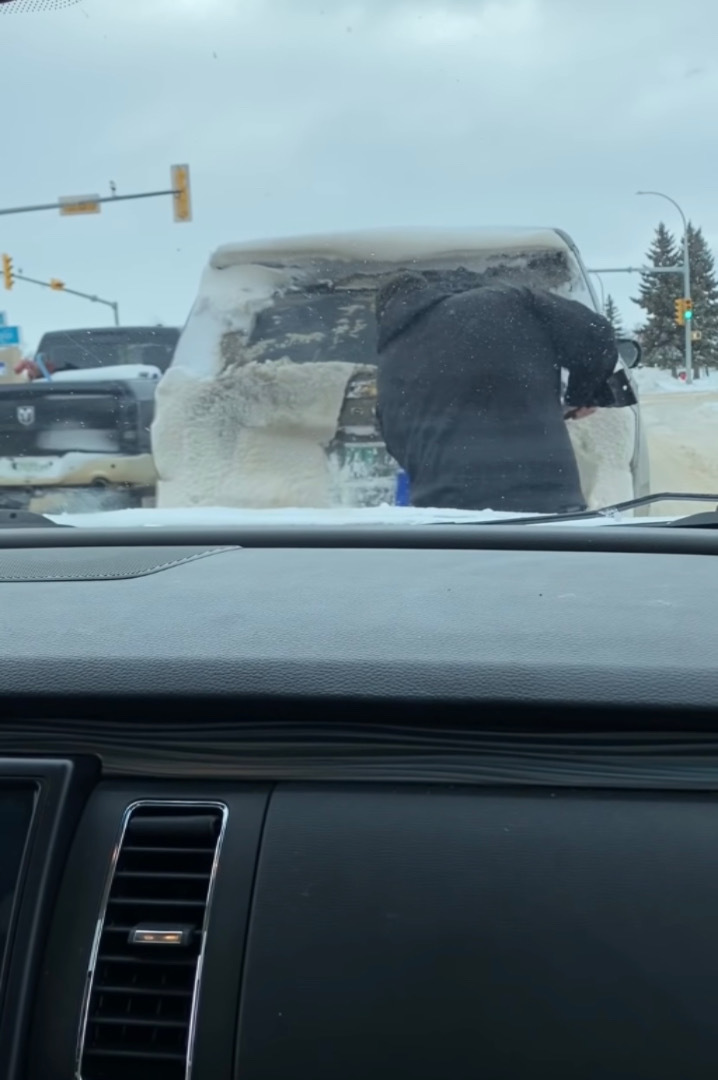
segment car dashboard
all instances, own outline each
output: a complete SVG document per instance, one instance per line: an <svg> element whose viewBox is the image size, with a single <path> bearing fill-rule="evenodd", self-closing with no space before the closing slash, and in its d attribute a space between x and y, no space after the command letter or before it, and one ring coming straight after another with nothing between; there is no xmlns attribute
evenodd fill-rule
<svg viewBox="0 0 718 1080"><path fill-rule="evenodd" d="M718 1063L718 870L718 687L716 597L718 540L707 530L443 526L410 530L17 530L0 533L0 827L5 855L0 872L0 1072L8 1080L271 1080L282 1078L524 1078L542 1071L555 1079L648 1080L713 1077Z"/></svg>

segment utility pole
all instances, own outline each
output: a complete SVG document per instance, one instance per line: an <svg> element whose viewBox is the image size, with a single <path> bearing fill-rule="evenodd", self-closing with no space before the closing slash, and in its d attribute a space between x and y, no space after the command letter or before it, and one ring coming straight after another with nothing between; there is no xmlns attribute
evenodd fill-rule
<svg viewBox="0 0 718 1080"><path fill-rule="evenodd" d="M683 226L683 288L684 316L683 320L685 336L685 352L686 384L693 383L692 338L693 331L690 262L688 228L686 216L678 202L671 197L661 192L655 191L637 191L638 196L648 195L662 198L672 204L677 210L680 215Z"/></svg>

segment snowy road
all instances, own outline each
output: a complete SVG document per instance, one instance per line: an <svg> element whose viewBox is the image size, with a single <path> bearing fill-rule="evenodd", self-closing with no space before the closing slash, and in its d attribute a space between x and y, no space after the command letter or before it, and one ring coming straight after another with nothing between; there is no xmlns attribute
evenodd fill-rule
<svg viewBox="0 0 718 1080"><path fill-rule="evenodd" d="M641 393L642 416L646 431L651 463L651 490L656 492L665 491L685 491L718 493L718 390L705 391L683 388L674 392ZM702 504L681 502L656 504L650 511L653 516L678 515L699 512L714 508L709 504Z"/></svg>

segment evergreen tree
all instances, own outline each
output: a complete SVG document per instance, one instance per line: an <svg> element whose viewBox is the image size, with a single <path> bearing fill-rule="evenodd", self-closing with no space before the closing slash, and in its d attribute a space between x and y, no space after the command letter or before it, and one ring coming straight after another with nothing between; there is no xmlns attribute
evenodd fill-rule
<svg viewBox="0 0 718 1080"><path fill-rule="evenodd" d="M612 296L609 293L606 298L604 314L608 321L610 322L617 337L623 336L624 334L621 317L617 306Z"/></svg>
<svg viewBox="0 0 718 1080"><path fill-rule="evenodd" d="M688 240L691 275L691 293L694 304L692 328L701 334L700 340L694 342L693 349L694 360L697 366L718 367L718 283L716 279L714 258L700 228L694 228L689 222L688 231Z"/></svg>
<svg viewBox="0 0 718 1080"><path fill-rule="evenodd" d="M641 275L638 297L632 300L646 312L646 320L641 332L645 364L666 367L675 367L683 362L683 331L674 322L674 301L682 295L682 285L680 275L663 273L654 274L648 270ZM645 260L647 266L661 267L681 265L682 256L674 237L662 222L657 227L655 236Z"/></svg>

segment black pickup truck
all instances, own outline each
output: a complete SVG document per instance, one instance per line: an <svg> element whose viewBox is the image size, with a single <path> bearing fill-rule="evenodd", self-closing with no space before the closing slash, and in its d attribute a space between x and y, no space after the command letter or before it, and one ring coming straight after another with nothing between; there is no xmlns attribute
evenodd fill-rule
<svg viewBox="0 0 718 1080"><path fill-rule="evenodd" d="M0 506L47 511L106 509L140 505L152 495L156 478L150 444L150 427L153 418L157 373L148 372L147 364L163 372L171 360L179 335L178 329L162 327L105 329L55 332L44 335L33 361L33 372L50 375L0 386Z"/></svg>

